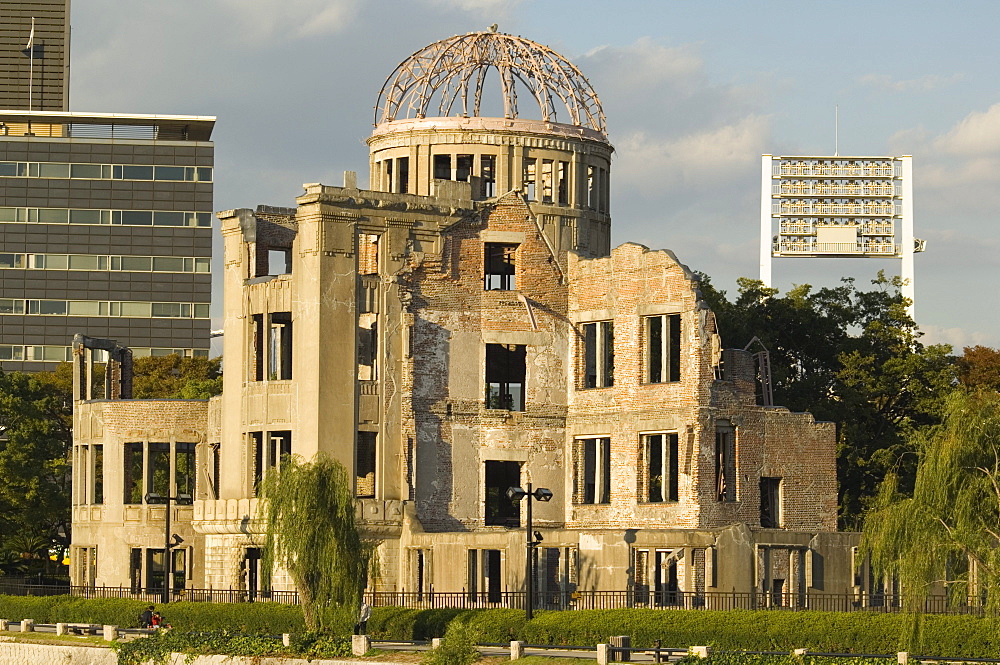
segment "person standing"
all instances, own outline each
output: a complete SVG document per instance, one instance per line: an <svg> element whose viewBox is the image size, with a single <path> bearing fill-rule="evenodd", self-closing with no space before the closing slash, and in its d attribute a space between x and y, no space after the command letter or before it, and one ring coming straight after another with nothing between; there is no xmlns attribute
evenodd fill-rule
<svg viewBox="0 0 1000 665"><path fill-rule="evenodd" d="M363 599L359 609L359 616L358 623L356 624L354 633L358 635L366 635L366 625L371 615L371 608Z"/></svg>

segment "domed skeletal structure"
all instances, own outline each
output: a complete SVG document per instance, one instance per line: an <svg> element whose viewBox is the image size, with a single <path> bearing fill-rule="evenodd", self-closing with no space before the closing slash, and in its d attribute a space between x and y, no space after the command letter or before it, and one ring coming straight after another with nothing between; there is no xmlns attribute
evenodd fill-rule
<svg viewBox="0 0 1000 665"><path fill-rule="evenodd" d="M387 79L379 95L375 119L376 125L400 119L457 116L480 116L485 81L490 69L495 68L499 75L505 118L519 117L517 89L519 83L527 89L539 106L542 120L546 122L561 122L591 129L606 135L605 117L596 93L578 68L548 47L524 38L497 32L495 24L487 31L470 33L441 40L416 52L397 67ZM559 119L564 107L569 122Z"/></svg>

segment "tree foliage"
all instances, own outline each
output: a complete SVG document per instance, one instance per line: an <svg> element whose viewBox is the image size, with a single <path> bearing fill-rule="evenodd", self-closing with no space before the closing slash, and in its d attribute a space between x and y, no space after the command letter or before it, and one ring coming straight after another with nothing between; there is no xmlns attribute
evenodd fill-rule
<svg viewBox="0 0 1000 665"><path fill-rule="evenodd" d="M320 454L314 460L306 462L297 457L285 457L279 468L269 472L262 482L261 491L265 536L264 568L269 571L276 563L287 570L299 593L305 622L310 631L329 628L327 609L341 608L356 616L374 552L374 543L363 540L356 523L353 484L343 465Z"/></svg>
<svg viewBox="0 0 1000 665"><path fill-rule="evenodd" d="M940 593L942 587L963 601L972 596L985 598L987 609L994 614L1000 613L1000 396L996 392L956 390L948 397L944 422L921 441L922 448L912 493L901 493L897 477L891 473L882 485L877 504L866 520L861 545L862 551L870 556L873 569L877 574L897 578L917 610L926 594Z"/></svg>
<svg viewBox="0 0 1000 665"><path fill-rule="evenodd" d="M965 347L963 355L957 358L958 379L964 385L971 388L984 388L1000 392L1000 350L979 345L971 347Z"/></svg>
<svg viewBox="0 0 1000 665"><path fill-rule="evenodd" d="M24 542L31 541L49 544L56 538L68 545L67 536L57 537L58 531L68 534L70 518L71 450L71 407L69 398L46 377L15 372L0 375L0 477L3 481L0 485L0 549L14 555L13 560L24 560Z"/></svg>
<svg viewBox="0 0 1000 665"><path fill-rule="evenodd" d="M207 399L222 392L221 358L191 357L182 357L175 354L164 356L151 356L134 359L133 398L138 399L165 398L194 399Z"/></svg>
<svg viewBox="0 0 1000 665"><path fill-rule="evenodd" d="M918 329L906 311L907 303L900 293L901 280L879 273L870 291L860 291L851 279L844 279L839 287L814 289L808 285L795 286L783 296L756 280L740 278L738 298L732 303L704 277L701 289L704 298L716 314L723 344L740 348L756 336L769 351L775 403L797 411L810 411L817 419L836 422L838 427L838 465L841 526L857 529L861 515L877 494L879 482L894 469L905 487L912 486L916 461L909 433L939 423L944 399L956 379L948 345L922 345Z"/></svg>

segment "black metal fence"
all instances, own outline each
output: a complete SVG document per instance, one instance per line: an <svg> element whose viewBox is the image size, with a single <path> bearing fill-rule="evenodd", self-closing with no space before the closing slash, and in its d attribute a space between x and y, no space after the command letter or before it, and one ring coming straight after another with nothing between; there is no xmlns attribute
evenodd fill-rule
<svg viewBox="0 0 1000 665"><path fill-rule="evenodd" d="M634 608L702 610L781 610L790 611L813 610L840 612L899 612L911 609L905 597L897 594L855 594L696 592L633 590L612 591L535 592L534 608L541 610L565 610ZM471 592L467 591L441 592L433 591L386 591L366 592L365 601L373 607L405 607L419 609L455 608L460 609L501 608L524 608L526 594L522 591ZM162 601L162 589L154 588L134 590L128 587L100 587L38 584L0 579L0 594L38 596L67 594L87 598L129 598L154 603ZM183 589L172 592L171 601L216 602L272 602L298 604L298 594L293 591L253 591L234 589ZM943 595L927 597L922 603L923 612L933 614L983 614L984 608L979 598L961 599Z"/></svg>

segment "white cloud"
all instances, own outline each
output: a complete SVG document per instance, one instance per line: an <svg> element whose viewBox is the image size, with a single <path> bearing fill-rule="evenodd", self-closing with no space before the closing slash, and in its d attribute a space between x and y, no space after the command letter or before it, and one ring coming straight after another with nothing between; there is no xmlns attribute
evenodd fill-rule
<svg viewBox="0 0 1000 665"><path fill-rule="evenodd" d="M961 354L964 348L979 345L995 347L1000 346L1000 338L995 334L991 334L954 327L948 328L932 325L921 325L920 329L924 334L920 341L925 345L934 344L950 344L954 353Z"/></svg>
<svg viewBox="0 0 1000 665"><path fill-rule="evenodd" d="M510 11L522 2L522 0L423 0L430 4L447 8L455 8L463 11L476 12L489 12L504 16L509 15Z"/></svg>
<svg viewBox="0 0 1000 665"><path fill-rule="evenodd" d="M903 80L894 80L889 75L872 73L863 76L858 80L863 84L896 93L915 92L930 92L963 80L965 76L957 73L949 76L942 76L934 74L929 74L915 79Z"/></svg>
<svg viewBox="0 0 1000 665"><path fill-rule="evenodd" d="M1000 156L1000 102L992 106L984 112L974 111L967 116L952 129L935 140L932 147L945 153L963 156L981 156L985 155Z"/></svg>
<svg viewBox="0 0 1000 665"><path fill-rule="evenodd" d="M245 0L214 0L228 15L228 20L236 27L243 38L258 39L292 39L335 34L342 31L352 23L360 7L360 0L255 0L250 10Z"/></svg>

